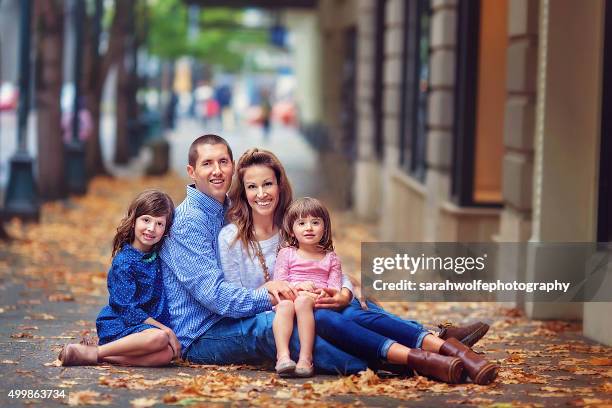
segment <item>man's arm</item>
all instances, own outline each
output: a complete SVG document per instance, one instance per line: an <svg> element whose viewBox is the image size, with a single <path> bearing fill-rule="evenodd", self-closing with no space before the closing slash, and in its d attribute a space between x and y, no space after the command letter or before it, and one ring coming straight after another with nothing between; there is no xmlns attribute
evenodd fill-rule
<svg viewBox="0 0 612 408"><path fill-rule="evenodd" d="M272 305L266 288L261 288L254 290L242 287L226 282L223 277L223 273L218 263L213 243L216 238L201 222L186 217L175 222L170 235L164 244L163 259L171 273L175 276L182 286L200 303L209 310L219 315L237 318L251 316L263 311L270 310Z"/></svg>

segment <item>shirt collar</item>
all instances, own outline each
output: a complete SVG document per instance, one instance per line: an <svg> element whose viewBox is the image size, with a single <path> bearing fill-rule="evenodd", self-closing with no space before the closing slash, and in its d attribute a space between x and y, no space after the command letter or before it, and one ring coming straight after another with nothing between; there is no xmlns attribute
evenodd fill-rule
<svg viewBox="0 0 612 408"><path fill-rule="evenodd" d="M140 259L146 262L150 262L154 260L157 256L157 254L155 251L147 252L143 252L135 248L130 244L126 242L123 246L123 248L138 255Z"/></svg>
<svg viewBox="0 0 612 408"><path fill-rule="evenodd" d="M227 209L229 205L229 200L226 196L225 202L222 204L217 200L202 192L195 187L195 183L187 186L187 196L194 201L197 207L204 211L204 212L218 214L224 214Z"/></svg>

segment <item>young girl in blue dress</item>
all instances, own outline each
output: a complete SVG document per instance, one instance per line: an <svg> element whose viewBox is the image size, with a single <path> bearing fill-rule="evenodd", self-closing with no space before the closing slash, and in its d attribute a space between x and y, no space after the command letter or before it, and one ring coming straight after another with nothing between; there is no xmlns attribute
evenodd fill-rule
<svg viewBox="0 0 612 408"><path fill-rule="evenodd" d="M180 344L174 332L162 323L168 318L159 257L157 252L172 224L174 208L171 198L165 193L155 190L147 190L138 195L129 207L127 214L121 222L113 241L113 261L108 276L109 304L102 309L96 321L99 345L67 344L58 356L63 366L90 365L102 362L125 365L142 366L157 366L166 365L180 356Z"/></svg>

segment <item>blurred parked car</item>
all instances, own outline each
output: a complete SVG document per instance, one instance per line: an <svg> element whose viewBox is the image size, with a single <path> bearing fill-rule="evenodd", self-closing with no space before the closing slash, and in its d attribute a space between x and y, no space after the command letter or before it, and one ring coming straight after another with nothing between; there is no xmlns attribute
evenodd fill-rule
<svg viewBox="0 0 612 408"><path fill-rule="evenodd" d="M285 125L289 126L293 126L297 125L297 111L296 107L294 103L290 101L280 101L275 103L272 109L272 119Z"/></svg>
<svg viewBox="0 0 612 408"><path fill-rule="evenodd" d="M11 83L5 81L0 87L0 111L8 111L17 109L18 99L18 88Z"/></svg>
<svg viewBox="0 0 612 408"><path fill-rule="evenodd" d="M297 126L297 109L294 103L289 101L280 101L275 103L272 108L271 119L273 122L280 123L287 126ZM247 109L246 118L248 124L259 125L263 124L264 118L264 112L261 106L252 106Z"/></svg>

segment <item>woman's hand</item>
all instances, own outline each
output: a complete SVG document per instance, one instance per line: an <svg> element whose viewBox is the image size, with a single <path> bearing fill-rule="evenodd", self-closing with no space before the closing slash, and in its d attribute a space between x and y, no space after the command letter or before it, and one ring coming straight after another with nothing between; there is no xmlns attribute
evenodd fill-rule
<svg viewBox="0 0 612 408"><path fill-rule="evenodd" d="M352 294L348 289L344 288L340 290L333 288L324 288L320 289L325 293L326 296L319 296L314 307L318 308L337 309L342 309L347 306L350 302L352 298Z"/></svg>
<svg viewBox="0 0 612 408"><path fill-rule="evenodd" d="M273 305L280 303L281 297L293 301L297 296L297 290L290 286L288 282L284 281L268 281L262 286L267 289L268 293L272 296L273 301Z"/></svg>

